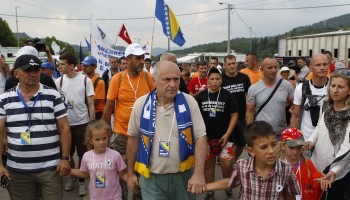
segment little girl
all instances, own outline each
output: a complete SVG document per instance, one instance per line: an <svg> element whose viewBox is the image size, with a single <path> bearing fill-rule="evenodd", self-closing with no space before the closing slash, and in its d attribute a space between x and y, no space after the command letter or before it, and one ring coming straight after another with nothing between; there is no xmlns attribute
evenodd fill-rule
<svg viewBox="0 0 350 200"><path fill-rule="evenodd" d="M109 141L112 134L111 128L108 124L101 120L96 120L87 126L85 134L85 143L88 150L83 156L80 169L71 169L71 175L82 178L86 178L90 177L89 189L90 195L90 199L105 199L122 200L122 192L119 180L119 176L125 181L127 181L127 173L126 165L119 152L108 148Z"/></svg>
<svg viewBox="0 0 350 200"><path fill-rule="evenodd" d="M327 191L328 186L330 186L329 180L322 179L323 175L317 171L310 159L306 159L302 153L304 149L303 148L306 144L304 140L303 136L300 130L296 128L288 128L283 131L281 137L281 148L280 159L285 161L291 165L296 176L300 189L302 193L301 199L306 200L318 200L321 198L323 191Z"/></svg>

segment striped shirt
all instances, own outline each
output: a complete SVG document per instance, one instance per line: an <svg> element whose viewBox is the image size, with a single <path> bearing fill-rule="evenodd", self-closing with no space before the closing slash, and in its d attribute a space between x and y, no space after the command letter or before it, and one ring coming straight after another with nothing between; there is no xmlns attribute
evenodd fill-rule
<svg viewBox="0 0 350 200"><path fill-rule="evenodd" d="M277 158L274 170L271 171L265 179L264 179L254 171L254 157L238 160L233 171L228 183L230 188L235 187L241 184L240 195L240 200L282 200L284 191L292 195L300 195L300 190L296 178L290 165L281 161Z"/></svg>
<svg viewBox="0 0 350 200"><path fill-rule="evenodd" d="M60 149L59 136L55 120L68 115L60 94L56 90L45 85L40 84L38 92L26 103L31 112L29 112L22 102L17 93L17 89L19 91L19 85L11 89L0 95L0 119L5 119L7 130L8 154L7 166L11 170L19 172L37 172L49 169L55 169L60 159ZM30 132L30 142L27 144L20 139L23 132ZM33 107L35 100L35 97L39 95L38 99Z"/></svg>

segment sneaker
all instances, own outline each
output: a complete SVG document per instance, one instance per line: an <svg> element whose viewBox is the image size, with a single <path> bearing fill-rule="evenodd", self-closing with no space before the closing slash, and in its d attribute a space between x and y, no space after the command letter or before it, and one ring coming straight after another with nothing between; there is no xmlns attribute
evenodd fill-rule
<svg viewBox="0 0 350 200"><path fill-rule="evenodd" d="M208 192L205 198L205 200L215 200L214 193L215 192Z"/></svg>
<svg viewBox="0 0 350 200"><path fill-rule="evenodd" d="M79 196L81 197L86 195L87 193L86 189L85 182L79 182Z"/></svg>
<svg viewBox="0 0 350 200"><path fill-rule="evenodd" d="M234 199L233 198L232 190L231 189L229 190L225 190L226 198L228 200Z"/></svg>
<svg viewBox="0 0 350 200"><path fill-rule="evenodd" d="M66 191L70 191L74 189L76 180L76 177L72 176L70 176L66 185L65 184L65 189Z"/></svg>

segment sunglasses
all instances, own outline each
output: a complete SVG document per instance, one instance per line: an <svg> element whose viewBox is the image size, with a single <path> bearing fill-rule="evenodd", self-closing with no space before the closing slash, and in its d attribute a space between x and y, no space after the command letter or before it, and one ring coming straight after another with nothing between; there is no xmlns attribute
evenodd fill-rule
<svg viewBox="0 0 350 200"><path fill-rule="evenodd" d="M332 75L341 74L345 76L346 76L350 77L350 71L345 69L338 69L340 70L335 70L332 74Z"/></svg>

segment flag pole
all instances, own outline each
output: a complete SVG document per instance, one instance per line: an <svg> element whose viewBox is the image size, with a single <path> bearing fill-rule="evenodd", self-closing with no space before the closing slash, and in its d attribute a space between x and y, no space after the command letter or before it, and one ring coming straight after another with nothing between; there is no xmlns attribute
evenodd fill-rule
<svg viewBox="0 0 350 200"><path fill-rule="evenodd" d="M155 25L156 13L155 15L156 11L155 13L156 10L154 10L154 18L153 27L151 41L150 57L151 59L152 56L153 43L154 33Z"/></svg>
<svg viewBox="0 0 350 200"><path fill-rule="evenodd" d="M117 44L117 40L120 34L120 30L121 31L124 24L123 22L122 25L117 36L116 35L115 47Z"/></svg>

